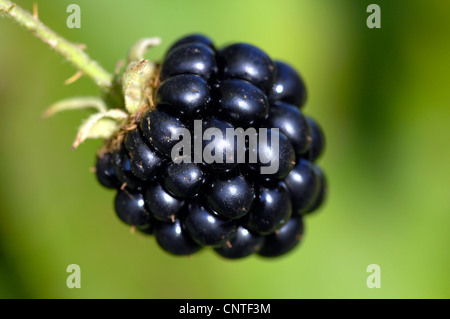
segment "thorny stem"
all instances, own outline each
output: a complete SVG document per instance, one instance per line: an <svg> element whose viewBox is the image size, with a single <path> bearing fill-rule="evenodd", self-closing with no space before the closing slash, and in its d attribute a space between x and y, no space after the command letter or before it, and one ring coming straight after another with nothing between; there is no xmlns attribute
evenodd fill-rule
<svg viewBox="0 0 450 319"><path fill-rule="evenodd" d="M63 56L85 75L93 79L97 85L108 91L111 89L113 81L113 76L105 70L95 61L88 56L79 45L73 43L65 39L49 28L28 12L9 0L0 0L0 13L10 17L56 51Z"/></svg>

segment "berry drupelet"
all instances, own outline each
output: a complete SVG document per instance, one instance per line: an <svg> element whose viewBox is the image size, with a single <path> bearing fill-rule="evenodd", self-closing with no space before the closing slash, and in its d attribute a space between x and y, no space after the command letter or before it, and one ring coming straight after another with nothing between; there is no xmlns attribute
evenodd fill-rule
<svg viewBox="0 0 450 319"><path fill-rule="evenodd" d="M284 255L299 245L303 233L305 216L318 210L326 199L328 188L326 176L317 163L325 148L325 134L316 120L304 114L307 92L302 78L293 67L284 62L272 60L266 52L250 44L235 43L218 50L210 38L201 34L192 34L178 40L168 49L163 62L156 67L156 80L148 103L129 116L129 125L106 142L107 146L98 153L96 165L96 177L103 187L117 190L115 209L119 219L143 233L155 237L157 244L171 255L191 255L205 247L210 247L223 258L237 259L255 255L273 257ZM191 148L173 152L181 139ZM239 141L236 133L230 141L227 134L230 130L241 133L245 138ZM194 129L196 121L201 120L201 133ZM274 163L276 168L273 172L268 170ZM186 131L190 132L189 136L180 136ZM213 159L206 157L209 153Z"/></svg>

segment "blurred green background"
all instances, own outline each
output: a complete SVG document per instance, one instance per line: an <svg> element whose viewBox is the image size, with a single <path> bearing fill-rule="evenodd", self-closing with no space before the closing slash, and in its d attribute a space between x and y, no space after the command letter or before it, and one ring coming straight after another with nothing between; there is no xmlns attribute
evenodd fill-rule
<svg viewBox="0 0 450 319"><path fill-rule="evenodd" d="M75 73L75 69L61 57L9 19L0 20L0 298L450 298L450 292L450 147L450 58L450 1L297 1L229 0L225 1L173 0L169 1L43 0L38 1L40 20L72 41L87 44L87 53L112 72L118 60L124 58L129 47L140 37L161 36L163 45L151 51L149 58L160 59L173 41L189 32L202 32L212 37L218 46L237 41L250 42L262 48L275 59L283 59L296 67L305 79L309 92L305 113L315 117L325 130L327 141L326 153L320 162L329 179L330 195L323 209L306 220L307 229L302 246L283 258L270 260L254 257L238 261L226 261L207 249L189 258L172 257L159 249L153 238L130 233L129 228L119 221L113 211L113 192L102 188L90 171L100 141L88 141L72 153L70 147L80 121L89 114L82 111L67 112L47 120L40 119L41 112L54 101L73 96L96 95L99 91L90 79L84 78L66 87L62 82ZM72 2L81 6L81 29L68 29L66 8ZM366 8L372 2L381 6L381 29L368 29ZM66 266L73 263L81 266L81 289L68 289ZM377 263L381 268L381 289L368 289L366 266ZM33 1L19 0L18 4L31 11Z"/></svg>

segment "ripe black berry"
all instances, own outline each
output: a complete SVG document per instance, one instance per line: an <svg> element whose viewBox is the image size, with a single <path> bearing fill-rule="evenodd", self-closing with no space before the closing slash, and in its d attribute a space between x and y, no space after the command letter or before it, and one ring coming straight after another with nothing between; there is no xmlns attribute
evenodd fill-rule
<svg viewBox="0 0 450 319"><path fill-rule="evenodd" d="M250 44L236 43L217 50L210 38L200 34L192 34L180 39L171 46L161 63L146 64L144 68L135 59L141 52L130 51L130 63L125 70L123 88L125 107L110 113L112 118L119 117L120 121L98 156L96 164L96 177L103 186L116 189L115 208L118 217L127 224L135 226L140 233L150 236L154 235L161 249L173 255L191 255L207 245L224 258L237 259L256 254L266 257L281 256L297 246L303 233L303 218L322 206L328 191L328 180L316 161L324 151L325 141L323 130L315 120L305 114L302 108L306 100L306 87L299 73L286 63L272 60L264 51ZM124 117L124 108L131 114ZM138 76L132 72L140 70Z"/></svg>
<svg viewBox="0 0 450 319"><path fill-rule="evenodd" d="M260 250L262 246L264 241L264 237L260 235L253 233L241 226L238 228L235 236L229 240L229 242L220 247L214 249L218 254L226 258L233 259L243 258L249 256L254 253Z"/></svg>
<svg viewBox="0 0 450 319"><path fill-rule="evenodd" d="M201 76L206 80L210 79L217 71L215 52L209 47L200 43L188 43L173 49L168 55L161 68L161 81L164 81L172 76L182 74L193 74Z"/></svg>
<svg viewBox="0 0 450 319"><path fill-rule="evenodd" d="M258 254L265 257L277 257L285 254L294 249L300 242L302 238L304 228L302 218L301 216L295 215L283 226L275 232L265 237L263 246L262 247Z"/></svg>
<svg viewBox="0 0 450 319"><path fill-rule="evenodd" d="M211 100L210 92L210 88L207 82L199 76L187 74L182 74L171 77L162 83L156 92L155 103L158 104L158 109L166 111L174 115L190 119L191 118L196 117L207 107Z"/></svg>
<svg viewBox="0 0 450 319"><path fill-rule="evenodd" d="M168 191L176 197L181 198L191 198L198 195L206 179L207 174L206 170L202 164L190 163L185 163L171 163L166 167L163 178L163 184Z"/></svg>
<svg viewBox="0 0 450 319"><path fill-rule="evenodd" d="M148 210L153 216L156 220L168 222L174 221L184 204L184 201L174 197L164 190L162 186L158 183L152 183L146 190L144 194L145 204Z"/></svg>
<svg viewBox="0 0 450 319"><path fill-rule="evenodd" d="M223 78L234 78L246 80L257 86L264 91L267 91L273 84L275 67L273 62L265 52L258 48L252 45L244 43L236 43L238 44L233 44L221 50L219 54L219 60L221 64Z"/></svg>
<svg viewBox="0 0 450 319"><path fill-rule="evenodd" d="M281 181L274 186L267 187L263 186L259 187L258 198L253 209L249 212L247 223L249 229L259 234L266 235L274 232L287 222L291 216L292 210L290 195L285 186Z"/></svg>
<svg viewBox="0 0 450 319"><path fill-rule="evenodd" d="M242 175L238 175L227 179L215 179L211 181L211 186L207 193L207 201L208 207L218 214L225 218L234 219L240 218L248 213L252 205L254 199L255 193L252 183Z"/></svg>
<svg viewBox="0 0 450 319"><path fill-rule="evenodd" d="M269 107L266 95L257 87L247 81L234 79L222 81L219 88L220 110L220 114L222 118L236 126L245 128L260 122L266 117Z"/></svg>
<svg viewBox="0 0 450 319"><path fill-rule="evenodd" d="M189 235L199 244L203 246L221 246L235 235L237 229L237 225L235 221L221 217L210 211L204 206L196 202L188 204L188 209L184 218L183 223Z"/></svg>
<svg viewBox="0 0 450 319"><path fill-rule="evenodd" d="M276 70L276 74L274 83L270 92L270 101L280 101L291 104L295 105L298 107L302 107L305 103L307 97L307 93L305 85L302 79L298 73L289 65L283 62L279 61L275 61Z"/></svg>
<svg viewBox="0 0 450 319"><path fill-rule="evenodd" d="M180 220L176 219L173 223L159 223L156 232L156 239L161 248L167 252L174 255L189 255L194 253L201 249L201 246L194 242L186 233L182 228Z"/></svg>

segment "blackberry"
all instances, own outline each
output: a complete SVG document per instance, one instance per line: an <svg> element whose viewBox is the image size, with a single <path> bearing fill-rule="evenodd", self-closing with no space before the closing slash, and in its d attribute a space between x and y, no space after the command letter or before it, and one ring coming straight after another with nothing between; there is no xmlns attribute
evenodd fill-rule
<svg viewBox="0 0 450 319"><path fill-rule="evenodd" d="M171 255L192 255L207 245L223 258L238 259L254 255L274 257L286 254L299 244L303 231L304 217L321 207L328 194L328 181L317 161L325 149L325 134L316 120L304 114L303 108L307 97L304 81L288 63L273 60L262 50L250 44L236 43L220 49L205 35L191 34L178 40L169 49L163 62L137 71L134 76L143 78L142 85L123 86L124 102L128 112L99 152L96 161L96 175L100 185L117 190L115 209L120 221L137 228L140 233L155 237L158 245ZM125 72L132 72L140 66L139 61L131 61Z"/></svg>

